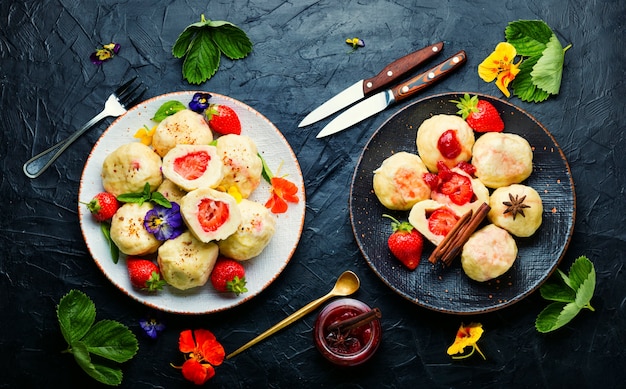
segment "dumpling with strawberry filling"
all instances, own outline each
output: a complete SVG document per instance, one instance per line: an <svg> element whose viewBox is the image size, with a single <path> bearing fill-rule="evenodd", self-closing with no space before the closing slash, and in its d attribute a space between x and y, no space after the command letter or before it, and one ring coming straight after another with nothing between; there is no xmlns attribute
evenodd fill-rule
<svg viewBox="0 0 626 389"><path fill-rule="evenodd" d="M489 203L489 191L480 180L471 176L467 171L459 167L451 169L440 163L439 166L439 173L429 181L434 187L431 192L431 198L441 204L445 204L455 211L457 214L462 215L471 210L475 211L484 203Z"/></svg>
<svg viewBox="0 0 626 389"><path fill-rule="evenodd" d="M374 171L373 182L374 192L378 199L386 208L394 210L409 210L415 203L429 198L431 190L427 183L424 180L424 175L428 173L428 170L418 155L406 152L398 152L389 157L382 162L381 166Z"/></svg>
<svg viewBox="0 0 626 389"><path fill-rule="evenodd" d="M447 205L430 199L416 203L412 208L409 214L408 219L409 223L415 227L423 236L436 246L441 242L461 217L463 215L458 213Z"/></svg>
<svg viewBox="0 0 626 389"><path fill-rule="evenodd" d="M209 145L177 145L167 153L163 159L163 165L162 170L165 177L186 191L190 191L201 188L214 188L221 182L223 175L223 164L221 158L219 158L216 147Z"/></svg>
<svg viewBox="0 0 626 389"><path fill-rule="evenodd" d="M205 243L225 239L235 232L241 223L241 213L234 197L229 194L209 188L202 188L190 192L180 200L180 212L185 222L192 233L201 241Z"/></svg>
<svg viewBox="0 0 626 389"><path fill-rule="evenodd" d="M160 122L156 128L152 138L152 146L157 154L163 157L173 148L179 144L210 144L213 140L213 135L203 115L195 112L188 109L184 109L169 116Z"/></svg>
<svg viewBox="0 0 626 389"><path fill-rule="evenodd" d="M257 202L245 199L242 199L238 205L242 216L242 220L237 230L227 238L218 242L219 249L221 254L236 260L248 260L259 255L270 242L275 232L276 220L268 209L263 205Z"/></svg>
<svg viewBox="0 0 626 389"><path fill-rule="evenodd" d="M127 193L133 193L142 192L146 183L150 184L150 188L154 191L161 183L163 179L161 171L162 162L160 157L149 147L139 142L131 142L120 146L104 158L101 174L102 183L105 190L117 196Z"/></svg>
<svg viewBox="0 0 626 389"><path fill-rule="evenodd" d="M261 182L262 166L262 162L258 154L257 147L252 138L244 135L229 134L218 137L216 144L218 154L222 160L224 168L224 175L219 187L225 191L229 191L231 187L235 187L243 198L248 198Z"/></svg>
<svg viewBox="0 0 626 389"><path fill-rule="evenodd" d="M505 230L493 224L492 223L473 233L463 247L461 255L461 262L463 270L468 277L476 281L483 282L499 277L508 271L514 263L516 259L518 251L516 243L513 237Z"/></svg>
<svg viewBox="0 0 626 389"><path fill-rule="evenodd" d="M184 290L200 286L205 285L216 262L219 252L217 245L215 242L205 243L200 241L188 231L186 231L177 237L167 241L159 248L157 258L162 276L166 282L177 289Z"/></svg>
<svg viewBox="0 0 626 389"><path fill-rule="evenodd" d="M493 132L482 134L475 143L473 150L472 164L476 169L475 175L489 188L496 188L506 186L513 184L520 183L530 176L533 170L532 162L533 160L533 152L531 147L527 140L517 134Z"/></svg>
<svg viewBox="0 0 626 389"><path fill-rule="evenodd" d="M160 241L144 227L144 220L147 212L153 208L152 204L147 201L142 204L136 203L126 203L119 208L111 220L110 233L111 239L123 254L138 256L155 253L162 242Z"/></svg>
<svg viewBox="0 0 626 389"><path fill-rule="evenodd" d="M441 161L450 168L457 166L462 161L468 162L472 156L472 150L475 140L474 132L464 119L456 115L451 115L439 114L425 120L420 126L417 131L416 143L418 153L424 163L431 172L438 172L438 162Z"/></svg>

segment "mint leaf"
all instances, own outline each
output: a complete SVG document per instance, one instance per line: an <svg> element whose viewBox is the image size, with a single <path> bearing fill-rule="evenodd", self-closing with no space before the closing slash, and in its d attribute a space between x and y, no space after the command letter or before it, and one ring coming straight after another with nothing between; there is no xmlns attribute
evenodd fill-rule
<svg viewBox="0 0 626 389"><path fill-rule="evenodd" d="M69 293L62 297L57 307L57 316L63 337L69 345L76 341L81 339L88 331L95 321L96 311L95 306L89 297L80 291L72 290Z"/></svg>
<svg viewBox="0 0 626 389"><path fill-rule="evenodd" d="M514 46L518 55L530 57L535 56L540 56L548 43L553 33L549 26L544 22L540 20L517 20L519 21L510 22L505 29L505 36L508 42Z"/></svg>
<svg viewBox="0 0 626 389"><path fill-rule="evenodd" d="M538 316L535 323L536 329L540 332L545 333L550 332L562 327L573 319L581 309L574 303L568 303L554 302L546 307Z"/></svg>
<svg viewBox="0 0 626 389"><path fill-rule="evenodd" d="M158 191L151 193L151 196L150 201L151 201L166 208L171 208L172 206L170 201Z"/></svg>
<svg viewBox="0 0 626 389"><path fill-rule="evenodd" d="M141 205L145 202L152 202L160 205L167 208L171 208L171 204L159 191L151 192L150 184L146 182L142 192L132 193L127 193L117 196L117 200L121 202L128 203L137 203Z"/></svg>
<svg viewBox="0 0 626 389"><path fill-rule="evenodd" d="M541 89L551 94L558 94L560 89L564 59L564 50L557 37L553 35L542 54L533 68L531 75L534 84Z"/></svg>
<svg viewBox="0 0 626 389"><path fill-rule="evenodd" d="M183 78L192 84L199 84L211 78L219 69L220 59L222 53L232 60L244 58L252 51L252 44L245 32L230 22L224 21L213 21L205 19L204 15L201 15L201 21L187 26L179 36L173 46L172 51L173 56L177 58L184 58L182 72Z"/></svg>
<svg viewBox="0 0 626 389"><path fill-rule="evenodd" d="M75 342L72 352L78 364L89 376L102 383L112 386L116 386L121 384L123 375L120 369L93 363L86 345L81 342Z"/></svg>
<svg viewBox="0 0 626 389"><path fill-rule="evenodd" d="M87 347L89 352L107 359L117 362L124 362L131 359L136 353L138 349L138 341L134 334L125 326L118 322L110 320L103 320L96 323L85 336L82 341Z"/></svg>
<svg viewBox="0 0 626 389"><path fill-rule="evenodd" d="M151 120L156 122L160 122L167 117L172 115L179 111L183 110L187 108L184 104L178 101L168 101L161 105Z"/></svg>

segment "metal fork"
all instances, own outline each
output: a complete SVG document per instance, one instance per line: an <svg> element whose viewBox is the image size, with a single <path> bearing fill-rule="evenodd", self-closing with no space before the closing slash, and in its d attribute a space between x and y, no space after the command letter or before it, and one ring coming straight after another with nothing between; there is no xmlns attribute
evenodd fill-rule
<svg viewBox="0 0 626 389"><path fill-rule="evenodd" d="M71 144L90 128L103 119L110 116L115 117L119 116L127 112L127 110L138 103L145 92L146 88L140 89L143 83L136 83L137 76L115 89L115 92L109 96L102 111L69 137L63 140L46 150L38 154L26 162L23 167L24 174L30 178L36 178L44 172Z"/></svg>

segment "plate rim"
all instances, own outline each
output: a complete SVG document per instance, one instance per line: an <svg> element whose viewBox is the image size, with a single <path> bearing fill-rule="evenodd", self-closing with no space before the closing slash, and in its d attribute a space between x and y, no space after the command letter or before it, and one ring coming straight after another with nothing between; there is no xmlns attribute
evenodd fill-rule
<svg viewBox="0 0 626 389"><path fill-rule="evenodd" d="M547 281L556 270L566 254L570 244L575 226L576 216L576 192L570 165L562 149L554 137L541 122L522 108L500 98L483 93L458 91L459 92L444 92L426 96L404 106L384 121L370 136L364 145L356 163L350 184L349 207L349 215L353 235L364 260L381 281L397 294L416 305L436 312L459 315L469 315L489 313L508 307L522 300L539 289L541 285ZM511 109L519 111L534 122L553 142L565 165L572 195L572 221L561 253L548 272L531 287L526 291L514 297L487 307L475 309L463 310L447 309L424 303L408 295L397 287L389 282L372 263L358 235L355 220L353 203L354 199L353 192L355 187L354 183L358 177L358 171L364 157L372 141L385 126L399 115L421 103L432 100L461 96L465 94L476 95L480 98L492 99L507 106Z"/></svg>

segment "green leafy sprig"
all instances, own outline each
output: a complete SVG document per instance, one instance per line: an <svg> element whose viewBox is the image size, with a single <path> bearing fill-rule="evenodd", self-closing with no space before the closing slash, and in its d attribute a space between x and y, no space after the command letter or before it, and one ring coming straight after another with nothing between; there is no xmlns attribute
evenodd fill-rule
<svg viewBox="0 0 626 389"><path fill-rule="evenodd" d="M564 48L552 30L543 20L520 20L509 23L505 30L505 35L507 42L514 46L518 54L523 60L519 68L519 72L511 84L514 94L523 101L532 102L542 102L552 95L558 94L560 89L565 52L573 45L570 44Z"/></svg>
<svg viewBox="0 0 626 389"><path fill-rule="evenodd" d="M62 334L69 347L64 352L72 354L79 365L87 374L96 380L107 385L116 386L121 383L123 374L117 363L123 363L133 358L138 350L138 342L136 337L125 325L113 320L103 320L95 322L96 312L95 303L85 294L77 290L72 290L60 300L57 309L57 316Z"/></svg>
<svg viewBox="0 0 626 389"><path fill-rule="evenodd" d="M219 68L221 53L232 60L241 59L247 56L252 50L252 43L244 31L232 23L225 21L214 21L205 19L205 15L201 15L201 21L187 26L179 36L173 46L172 51L173 56L177 58L184 58L182 72L183 76L190 84L201 84L213 76Z"/></svg>
<svg viewBox="0 0 626 389"><path fill-rule="evenodd" d="M152 202L156 204L160 205L166 208L171 208L171 203L161 193L157 191L153 192L151 190L150 185L147 181L142 192L131 193L127 193L117 196L117 200L121 202L128 203L137 203L141 205L145 202Z"/></svg>
<svg viewBox="0 0 626 389"><path fill-rule="evenodd" d="M563 326L568 323L584 308L594 311L590 303L594 293L596 282L596 273L592 263L586 256L580 256L572 265L568 275L557 269L560 278L560 282L553 282L544 284L540 289L540 293L543 298L554 302L549 305L538 315L535 325L537 330L542 333L553 331Z"/></svg>

